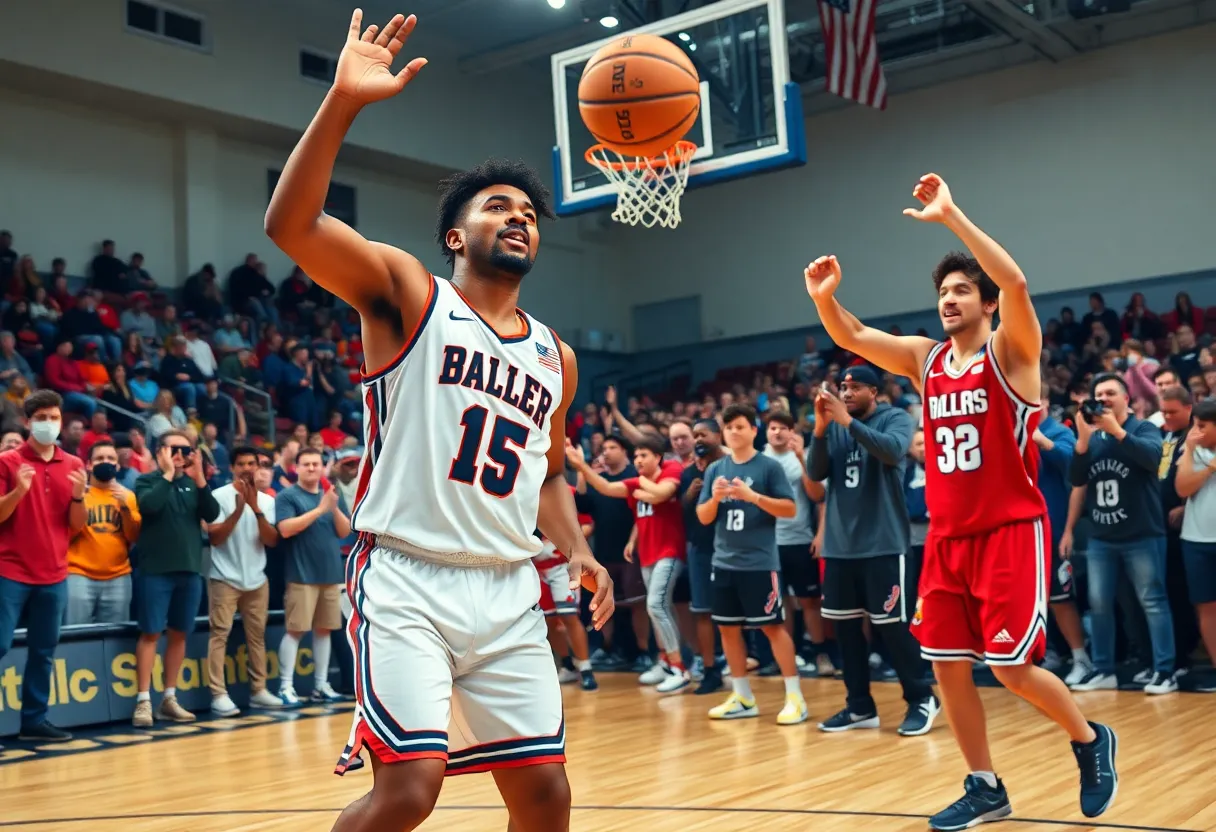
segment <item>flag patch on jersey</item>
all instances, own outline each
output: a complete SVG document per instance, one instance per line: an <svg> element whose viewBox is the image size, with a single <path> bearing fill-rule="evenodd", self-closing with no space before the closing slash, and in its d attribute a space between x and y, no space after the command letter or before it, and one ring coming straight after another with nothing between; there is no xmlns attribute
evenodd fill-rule
<svg viewBox="0 0 1216 832"><path fill-rule="evenodd" d="M551 371L560 374L561 370L561 357L559 351L537 342L536 347L539 362L542 366Z"/></svg>

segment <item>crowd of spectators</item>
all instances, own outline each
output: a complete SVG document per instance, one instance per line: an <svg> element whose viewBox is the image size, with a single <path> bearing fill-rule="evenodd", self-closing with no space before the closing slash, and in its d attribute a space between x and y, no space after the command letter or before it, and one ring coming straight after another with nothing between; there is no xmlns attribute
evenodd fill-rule
<svg viewBox="0 0 1216 832"><path fill-rule="evenodd" d="M45 274L0 231L0 645L3 656L18 625L28 627L22 736L44 742L68 737L46 719L50 671L61 624L138 623L136 725L195 718L175 700L173 682L197 614L210 617L212 709L225 716L236 712L220 670L235 612L241 612L251 661L252 707L296 706L291 661L304 634L311 631L319 674L312 694L323 702L338 695L327 681L330 632L341 625L341 559L351 542L349 521L360 457L361 404L355 391L361 359L358 316L296 268L276 288L255 254L232 270L223 289L210 263L191 276L176 296L162 289L136 252L124 262L106 240L81 284L58 257ZM1068 307L1044 322L1043 399L1048 418L1034 440L1046 451L1065 447L1077 460L1101 453L1098 432L1084 424L1083 405L1097 395L1112 413L1109 430L1142 436L1165 553L1150 569L1111 570L1110 562L1140 558L1138 551L1093 531L1084 512L1068 515L1069 488L1093 489L1083 465L1074 465L1052 507L1052 525L1067 536L1086 632L1060 618L1048 660L1084 690L1110 686L1117 655L1146 689L1187 675L1204 639L1210 657L1216 645L1216 580L1199 587L1188 568L1216 554L1216 488L1207 481L1216 447L1216 368L1211 351L1216 319L1179 292L1173 309L1159 316L1135 293L1121 316L1095 292L1080 320ZM698 484L706 453L721 452L706 424L733 402L751 405L762 422L793 430L776 455L811 446L817 392L861 359L808 336L801 355L755 367L724 369L694 393L681 389L618 397L615 390L571 413L567 436L607 482L633 477L631 450L663 441L667 460L683 465L682 487ZM592 633L591 665L604 670L632 669L659 680L645 604L635 603L601 634ZM594 550L605 563L622 562L637 540L625 501L594 502L580 477L580 506L594 525ZM701 678L713 665L713 627L681 610L677 620L665 621L665 651L673 662L675 629ZM801 665L808 674L835 672L830 627L800 598ZM925 537L923 441L913 437L904 477L914 546ZM267 689L264 635L268 609L287 612L278 691ZM920 400L911 379L881 375L877 399L920 419ZM166 632L165 695L154 713L148 693L158 640ZM775 670L762 638L750 646L761 673ZM36 527L46 563L28 558L28 532ZM1205 674L1193 673L1191 689L1213 689ZM870 662L890 676L878 645ZM47 489L29 488L36 476L55 484ZM288 558L266 558L277 547L291 553ZM347 665L340 637L333 651Z"/></svg>

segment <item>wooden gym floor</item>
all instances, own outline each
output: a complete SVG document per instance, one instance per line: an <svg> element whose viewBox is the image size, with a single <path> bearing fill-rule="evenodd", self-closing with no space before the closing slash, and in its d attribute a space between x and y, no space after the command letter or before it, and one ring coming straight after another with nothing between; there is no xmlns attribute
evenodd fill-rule
<svg viewBox="0 0 1216 832"><path fill-rule="evenodd" d="M908 832L925 829L925 817L959 797L964 770L947 726L941 723L928 737L903 739L893 732L904 712L896 684L875 684L884 729L824 736L813 724L843 706L842 682L804 680L813 722L787 729L773 722L781 701L780 680L754 680L763 713L758 720L712 723L704 715L718 697L661 697L624 674L602 674L599 693L566 689L569 772L574 795L572 829L581 832L668 827L685 832L732 832L736 830ZM225 731L204 732L170 739L0 765L0 829L106 832L280 832L328 831L341 808L371 785L370 767L341 779L329 773L349 730L349 713ZM1119 799L1099 824L1085 822L1077 807L1077 771L1065 737L1030 707L1000 689L983 689L998 769L1010 789L1016 815L1004 828L1018 831L1091 829L1216 830L1216 698L1191 693L1152 698L1132 692L1098 692L1080 695L1091 718L1110 722L1120 734ZM448 778L437 811L421 829L504 832L507 818L489 775Z"/></svg>

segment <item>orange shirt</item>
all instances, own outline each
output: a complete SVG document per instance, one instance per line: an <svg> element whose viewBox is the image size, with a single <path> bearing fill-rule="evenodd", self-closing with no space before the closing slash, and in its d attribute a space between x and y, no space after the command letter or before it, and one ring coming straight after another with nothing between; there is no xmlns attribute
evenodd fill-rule
<svg viewBox="0 0 1216 832"><path fill-rule="evenodd" d="M110 580L131 573L129 548L138 539L141 520L134 493L123 488L121 498L129 510L125 514L120 509L119 497L107 486L94 483L85 492L86 523L70 542L68 550L68 571L94 580Z"/></svg>
<svg viewBox="0 0 1216 832"><path fill-rule="evenodd" d="M110 383L110 378L109 373L104 364L97 362L90 362L82 360L77 362L80 371L83 378L86 383L100 388Z"/></svg>

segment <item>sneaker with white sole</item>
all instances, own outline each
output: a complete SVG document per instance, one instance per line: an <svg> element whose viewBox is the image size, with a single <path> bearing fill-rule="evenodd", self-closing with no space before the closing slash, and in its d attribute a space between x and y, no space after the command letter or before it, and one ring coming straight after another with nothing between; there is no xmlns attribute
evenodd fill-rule
<svg viewBox="0 0 1216 832"><path fill-rule="evenodd" d="M709 718L717 720L725 720L755 717L760 714L755 699L745 699L737 693L732 692L723 703L709 710L708 714Z"/></svg>
<svg viewBox="0 0 1216 832"><path fill-rule="evenodd" d="M280 709L284 706L280 698L265 689L263 689L251 694L249 704L251 709Z"/></svg>
<svg viewBox="0 0 1216 832"><path fill-rule="evenodd" d="M1104 673L1094 670L1089 673L1079 682L1069 687L1073 690L1080 692L1107 690L1118 690L1118 680L1114 674Z"/></svg>
<svg viewBox="0 0 1216 832"><path fill-rule="evenodd" d="M239 714L240 710L226 693L212 698L211 707L211 712L217 716L222 717L232 717Z"/></svg>
<svg viewBox="0 0 1216 832"><path fill-rule="evenodd" d="M689 670L691 678L695 682L699 682L704 678L705 667L703 659L699 656L696 656L693 660Z"/></svg>
<svg viewBox="0 0 1216 832"><path fill-rule="evenodd" d="M784 705L776 720L779 725L796 725L807 721L809 714L808 706L803 696L799 693L787 692Z"/></svg>
<svg viewBox="0 0 1216 832"><path fill-rule="evenodd" d="M638 679L638 683L642 685L651 686L657 685L665 680L671 674L667 666L661 662L657 662L647 670L639 675Z"/></svg>
<svg viewBox="0 0 1216 832"><path fill-rule="evenodd" d="M1064 677L1064 681L1067 686L1071 687L1079 683L1094 670L1092 663L1081 661L1074 661L1069 673Z"/></svg>
<svg viewBox="0 0 1216 832"><path fill-rule="evenodd" d="M1152 681L1155 672L1151 669L1144 669L1135 674L1132 679L1132 683L1139 685L1145 685Z"/></svg>
<svg viewBox="0 0 1216 832"><path fill-rule="evenodd" d="M841 732L856 729L877 729L880 725L878 713L864 714L855 714L846 708L818 724L819 730L829 733Z"/></svg>
<svg viewBox="0 0 1216 832"><path fill-rule="evenodd" d="M673 670L655 688L658 693L665 694L669 694L680 693L689 688L692 681L691 674L688 670L677 671Z"/></svg>
<svg viewBox="0 0 1216 832"><path fill-rule="evenodd" d="M293 686L281 686L278 695L283 707L290 708L299 707L302 703L302 701L295 691Z"/></svg>
<svg viewBox="0 0 1216 832"><path fill-rule="evenodd" d="M178 702L176 696L167 696L162 699L156 715L163 719L178 723L189 723L196 721L196 716L181 706Z"/></svg>
<svg viewBox="0 0 1216 832"><path fill-rule="evenodd" d="M1177 680L1174 674L1168 674L1157 672L1149 682L1145 685L1144 692L1149 695L1156 695L1167 694L1177 692L1179 688Z"/></svg>
<svg viewBox="0 0 1216 832"><path fill-rule="evenodd" d="M573 683L579 680L579 675L576 671L563 667L558 670L558 683L563 685Z"/></svg>
<svg viewBox="0 0 1216 832"><path fill-rule="evenodd" d="M936 697L931 696L923 700L909 705L905 718L897 730L899 736L921 736L927 734L932 730L936 718L942 709Z"/></svg>
<svg viewBox="0 0 1216 832"><path fill-rule="evenodd" d="M154 720L153 710L150 700L145 700L137 701L132 718L132 726L138 728L153 728Z"/></svg>
<svg viewBox="0 0 1216 832"><path fill-rule="evenodd" d="M309 697L311 702L318 703L331 703L344 701L345 697L335 691L328 682L320 682L315 685Z"/></svg>

